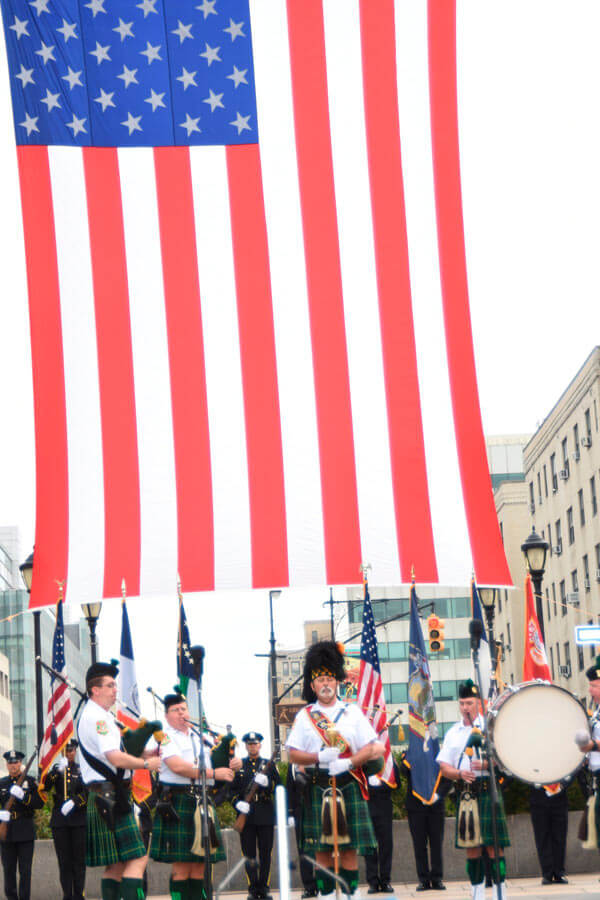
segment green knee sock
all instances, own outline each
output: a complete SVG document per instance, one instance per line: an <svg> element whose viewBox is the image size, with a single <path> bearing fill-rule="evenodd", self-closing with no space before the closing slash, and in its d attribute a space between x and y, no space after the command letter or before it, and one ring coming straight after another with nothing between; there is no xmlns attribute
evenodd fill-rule
<svg viewBox="0 0 600 900"><path fill-rule="evenodd" d="M206 896L203 878L191 878L188 880L189 890L189 895L188 893L189 900L204 900L205 896Z"/></svg>
<svg viewBox="0 0 600 900"><path fill-rule="evenodd" d="M101 878L101 894L102 900L119 900L120 894L120 881L109 878Z"/></svg>
<svg viewBox="0 0 600 900"><path fill-rule="evenodd" d="M500 857L498 860L498 866L500 882L504 882L506 874L506 861L504 857ZM493 866L493 860L492 863Z"/></svg>
<svg viewBox="0 0 600 900"><path fill-rule="evenodd" d="M483 859L481 856L476 858L467 858L466 865L466 870L470 880L471 884L476 885L480 884L485 879L485 869Z"/></svg>
<svg viewBox="0 0 600 900"><path fill-rule="evenodd" d="M322 895L326 895L332 893L335 889L336 884L334 879L329 875L323 872L318 871L316 874L316 883L318 891Z"/></svg>
<svg viewBox="0 0 600 900"><path fill-rule="evenodd" d="M344 868L340 867L339 874L342 879L347 883L350 894L354 894L356 890L358 883L358 876L359 874L358 870L351 870Z"/></svg>
<svg viewBox="0 0 600 900"><path fill-rule="evenodd" d="M172 900L189 900L190 895L189 890L189 883L188 879L175 880L172 876L169 881L169 888Z"/></svg>
<svg viewBox="0 0 600 900"><path fill-rule="evenodd" d="M143 886L143 880L140 878L131 878L123 877L120 883L121 888L120 893L121 900L145 900L145 894Z"/></svg>

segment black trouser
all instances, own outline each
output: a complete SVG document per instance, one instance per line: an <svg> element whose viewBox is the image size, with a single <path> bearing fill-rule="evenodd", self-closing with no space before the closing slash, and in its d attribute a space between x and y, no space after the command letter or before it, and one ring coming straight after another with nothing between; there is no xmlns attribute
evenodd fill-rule
<svg viewBox="0 0 600 900"><path fill-rule="evenodd" d="M419 881L423 882L442 879L443 875L442 849L444 828L444 804L441 802L431 807L413 810L407 810L408 821L414 850L417 873ZM427 844L429 844L430 865L428 859Z"/></svg>
<svg viewBox="0 0 600 900"><path fill-rule="evenodd" d="M563 875L565 871L565 858L568 821L568 810L564 807L549 804L541 808L531 807L531 816L537 853L543 876L547 878Z"/></svg>
<svg viewBox="0 0 600 900"><path fill-rule="evenodd" d="M377 849L371 853L365 856L366 870L366 880L370 886L376 887L380 884L388 884L391 880L391 872L393 843L392 816L391 811L389 815L375 816L371 814L373 826L377 843Z"/></svg>
<svg viewBox="0 0 600 900"><path fill-rule="evenodd" d="M0 845L1 858L4 871L4 889L7 900L30 900L31 874L34 846L34 840L28 841L5 842ZM19 871L19 887L17 891L17 864Z"/></svg>
<svg viewBox="0 0 600 900"><path fill-rule="evenodd" d="M303 887L306 891L315 892L317 891L316 879L315 874L315 869L312 863L302 857L302 853L300 845L301 832L302 824L301 815L294 816L294 823L296 839L296 843L298 851L300 875Z"/></svg>
<svg viewBox="0 0 600 900"><path fill-rule="evenodd" d="M271 858L274 836L274 825L256 825L246 823L240 837L242 853L246 858L255 860L258 847L258 855L259 867L246 865L246 868L250 890L253 892L266 893L269 881Z"/></svg>
<svg viewBox="0 0 600 900"><path fill-rule="evenodd" d="M84 895L86 868L85 862L86 846L86 829L85 825L81 827L64 827L52 829L53 838L59 869L59 874L64 900L83 900Z"/></svg>

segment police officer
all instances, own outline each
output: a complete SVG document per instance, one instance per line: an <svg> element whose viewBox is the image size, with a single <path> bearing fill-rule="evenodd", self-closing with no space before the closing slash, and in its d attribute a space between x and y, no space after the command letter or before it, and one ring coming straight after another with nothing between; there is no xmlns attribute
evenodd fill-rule
<svg viewBox="0 0 600 900"><path fill-rule="evenodd" d="M64 900L83 900L85 884L86 816L87 792L81 778L80 768L75 759L78 742L74 738L67 743L64 756L60 756L46 777L43 790L54 790L54 804L50 822L59 868L59 874Z"/></svg>
<svg viewBox="0 0 600 900"><path fill-rule="evenodd" d="M393 893L393 888L391 884L391 872L393 848L393 813L392 792L399 783L399 771L394 762L393 787L376 775L368 776L369 792L368 807L378 846L365 855L366 879L369 885L368 893Z"/></svg>
<svg viewBox="0 0 600 900"><path fill-rule="evenodd" d="M243 736L242 740L245 744L248 755L242 762L242 769L237 772L233 783L234 803L236 810L247 815L246 823L240 837L242 854L253 863L246 865L249 888L248 897L252 900L270 900L271 896L268 891L275 819L273 797L274 788L280 783L279 773L273 764L266 772L260 771L262 766L267 767L268 761L259 756L263 738L258 732L250 731ZM259 786L251 805L244 799L254 782ZM256 866L257 847L259 864Z"/></svg>
<svg viewBox="0 0 600 900"><path fill-rule="evenodd" d="M431 804L424 803L420 797L413 792L410 768L403 753L401 762L402 772L407 779L405 806L412 841L419 884L415 887L417 891L430 890L444 890L443 877L443 859L442 854L445 817L445 797L450 786L449 782L442 778L437 791L437 799Z"/></svg>
<svg viewBox="0 0 600 900"><path fill-rule="evenodd" d="M286 787L289 814L293 817L297 845L299 857L299 868L303 889L301 900L307 900L318 897L318 889L316 883L315 868L301 852L300 847L303 811L309 781L302 768L290 763L287 770Z"/></svg>
<svg viewBox="0 0 600 900"><path fill-rule="evenodd" d="M8 775L0 780L0 822L8 824L6 839L0 844L2 862L4 873L4 889L7 900L29 900L31 884L31 872L34 848L35 830L33 819L35 809L41 809L44 803L39 795L36 781L28 776L18 786L17 781L21 774L24 755L21 751L10 750L3 754L7 763ZM17 891L17 865L19 870L19 885ZM5 809L10 800L11 810Z"/></svg>

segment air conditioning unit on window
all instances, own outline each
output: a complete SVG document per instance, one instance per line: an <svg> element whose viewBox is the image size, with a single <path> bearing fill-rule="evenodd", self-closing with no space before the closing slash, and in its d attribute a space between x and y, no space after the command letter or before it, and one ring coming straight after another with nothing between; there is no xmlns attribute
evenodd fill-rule
<svg viewBox="0 0 600 900"><path fill-rule="evenodd" d="M569 472L568 468L564 468L559 471L559 475L560 479L564 481L568 480L569 476Z"/></svg>
<svg viewBox="0 0 600 900"><path fill-rule="evenodd" d="M559 666L559 674L566 678L570 678L572 673L571 670L571 666L569 662L568 664Z"/></svg>
<svg viewBox="0 0 600 900"><path fill-rule="evenodd" d="M571 605L575 607L579 607L579 594L578 590L573 592L567 593L566 598L567 605Z"/></svg>
<svg viewBox="0 0 600 900"><path fill-rule="evenodd" d="M581 438L581 445L587 448L591 447L592 443L592 439L590 435L588 435Z"/></svg>
<svg viewBox="0 0 600 900"><path fill-rule="evenodd" d="M562 541L561 541L553 547L553 553L559 556L562 554Z"/></svg>

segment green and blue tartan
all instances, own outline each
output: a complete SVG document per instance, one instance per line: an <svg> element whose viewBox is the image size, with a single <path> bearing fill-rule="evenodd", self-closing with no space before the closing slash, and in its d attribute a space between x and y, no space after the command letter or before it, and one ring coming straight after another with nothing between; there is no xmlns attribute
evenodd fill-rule
<svg viewBox="0 0 600 900"><path fill-rule="evenodd" d="M377 844L367 804L363 798L356 782L353 778L349 783L338 789L344 797L350 842L342 845L342 849L354 849L361 855L367 854L376 849ZM301 851L310 855L318 851L331 852L333 846L322 842L322 806L323 794L327 788L312 784L309 789L309 800L303 808L303 816L301 842Z"/></svg>
<svg viewBox="0 0 600 900"><path fill-rule="evenodd" d="M172 801L173 808L179 817L179 821L165 821L158 813L155 815L150 850L150 857L154 860L165 863L182 862L202 862L204 858L191 852L195 834L194 817L196 802L195 798L186 792L178 792L173 794ZM211 862L217 862L226 859L217 815L215 813L214 822L220 848L211 854Z"/></svg>
<svg viewBox="0 0 600 900"><path fill-rule="evenodd" d="M491 793L486 789L481 791L477 797L480 821L481 841L481 846L494 846L491 811ZM510 846L507 824L502 795L500 789L498 789L497 830L497 839L499 847L506 847ZM455 838L455 846L458 847L458 821L459 807L457 803Z"/></svg>
<svg viewBox="0 0 600 900"><path fill-rule="evenodd" d="M87 806L86 864L88 867L108 866L118 862L123 862L145 856L146 851L133 810L117 819L114 831L110 830L98 812L95 801L96 795L94 791L90 790Z"/></svg>

